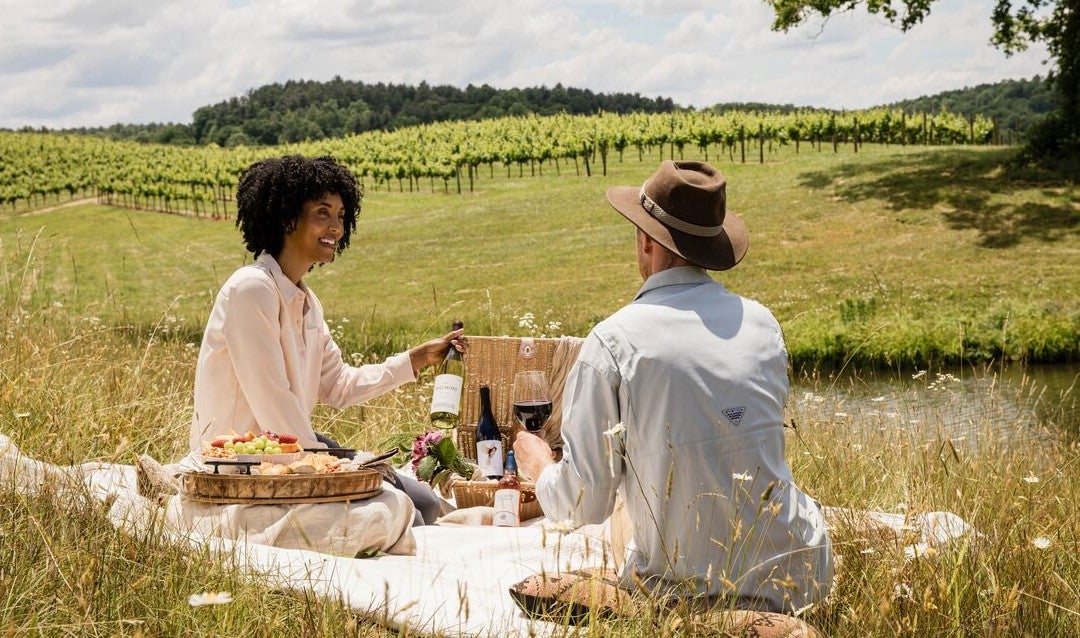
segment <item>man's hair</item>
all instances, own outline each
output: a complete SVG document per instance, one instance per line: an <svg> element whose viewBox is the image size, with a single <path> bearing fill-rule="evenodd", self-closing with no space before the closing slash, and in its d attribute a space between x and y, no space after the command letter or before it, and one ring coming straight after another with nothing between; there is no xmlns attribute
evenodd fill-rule
<svg viewBox="0 0 1080 638"><path fill-rule="evenodd" d="M285 235L294 230L303 210L303 205L324 195L337 194L342 200L345 214L343 235L337 243L336 252L340 254L348 245L359 214L362 195L353 174L331 156L309 158L296 155L257 161L242 172L237 192L237 210L236 226L241 229L247 250L256 256L265 251L276 257L283 248Z"/></svg>

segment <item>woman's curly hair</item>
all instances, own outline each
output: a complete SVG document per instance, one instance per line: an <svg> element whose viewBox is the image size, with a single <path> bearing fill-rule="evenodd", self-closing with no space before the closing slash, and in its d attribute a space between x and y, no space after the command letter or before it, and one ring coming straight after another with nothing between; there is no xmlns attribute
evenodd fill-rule
<svg viewBox="0 0 1080 638"><path fill-rule="evenodd" d="M257 161L241 173L237 194L237 227L241 229L247 250L256 256L265 251L277 257L283 248L285 235L295 229L306 202L328 194L336 194L341 197L345 214L343 234L337 243L336 253L340 254L348 245L359 214L362 196L354 175L331 156L312 158L294 155Z"/></svg>

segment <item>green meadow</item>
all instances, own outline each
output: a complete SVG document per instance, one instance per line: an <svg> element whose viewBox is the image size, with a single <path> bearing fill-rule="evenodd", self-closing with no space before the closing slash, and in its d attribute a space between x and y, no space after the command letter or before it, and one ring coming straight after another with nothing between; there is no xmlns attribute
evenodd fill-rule
<svg viewBox="0 0 1080 638"><path fill-rule="evenodd" d="M725 285L772 308L785 331L793 361L800 370L928 367L961 362L1077 362L1080 351L1080 188L1053 175L1012 167L1010 149L866 147L858 152L783 148L759 164L712 158L728 179L728 206L744 218L751 236L750 252L737 269L716 275ZM802 413L793 401L787 452L798 482L824 504L885 511L957 513L980 532L929 555L905 562L903 544L846 535L836 548L845 565L833 601L806 617L828 636L1080 635L1080 444L1062 434L1067 423L1019 424L997 408L1011 398L991 392L963 438L944 430L945 413L909 429L870 415L855 424ZM130 464L139 452L172 460L186 447L195 359L203 325L219 284L247 259L233 223L87 204L44 211L0 214L0 430L29 456L60 464L99 460ZM573 165L543 165L543 177L481 168L472 193L367 191L353 243L338 260L307 275L347 356L356 361L375 359L445 331L459 317L473 335L584 335L593 324L632 298L640 284L633 253L633 228L603 201L606 186L643 183L661 157L608 161L608 175L576 176ZM273 591L206 553L181 551L151 534L134 538L112 528L102 505L90 499L61 503L0 486L0 628L7 635L239 635L414 636L382 628L336 601ZM370 449L423 430L429 386L425 379L362 407L317 413L318 426L354 446ZM710 635L696 619L647 618L590 625L581 635L655 636ZM217 607L189 607L189 593L230 590L235 602Z"/></svg>

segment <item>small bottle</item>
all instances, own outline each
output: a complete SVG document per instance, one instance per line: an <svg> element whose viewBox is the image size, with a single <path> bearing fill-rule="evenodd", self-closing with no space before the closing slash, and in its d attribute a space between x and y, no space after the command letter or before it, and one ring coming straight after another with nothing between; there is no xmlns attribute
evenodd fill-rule
<svg viewBox="0 0 1080 638"><path fill-rule="evenodd" d="M482 473L489 479L500 479L503 475L503 443L501 434L494 417L491 406L490 389L485 385L480 387L481 414L477 424L476 433L476 454L477 464Z"/></svg>
<svg viewBox="0 0 1080 638"><path fill-rule="evenodd" d="M508 450L506 454L506 464L504 473L498 484L494 497L493 526L520 526L520 510L521 494L520 485L517 475L517 468L513 450Z"/></svg>
<svg viewBox="0 0 1080 638"><path fill-rule="evenodd" d="M458 426L462 393L464 384L464 363L461 353L451 344L436 373L430 409L430 420L433 426L445 430L453 429ZM457 330L463 328L463 321L455 321L452 329Z"/></svg>

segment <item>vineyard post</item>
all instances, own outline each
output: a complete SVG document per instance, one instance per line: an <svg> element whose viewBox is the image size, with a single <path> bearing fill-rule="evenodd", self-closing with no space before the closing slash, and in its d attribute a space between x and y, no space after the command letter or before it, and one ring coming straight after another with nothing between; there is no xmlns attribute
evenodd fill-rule
<svg viewBox="0 0 1080 638"><path fill-rule="evenodd" d="M906 111L901 111L901 145L906 147L907 134L906 115Z"/></svg>
<svg viewBox="0 0 1080 638"><path fill-rule="evenodd" d="M740 123L739 132L739 138L741 158L741 163L745 163L745 133L744 126Z"/></svg>
<svg viewBox="0 0 1080 638"><path fill-rule="evenodd" d="M764 136L763 123L759 122L758 140L759 142L759 164L764 164Z"/></svg>
<svg viewBox="0 0 1080 638"><path fill-rule="evenodd" d="M835 113L831 117L831 121L830 126L831 130L832 142L834 153L838 153L838 142L836 130L835 117Z"/></svg>
<svg viewBox="0 0 1080 638"><path fill-rule="evenodd" d="M922 123L923 143L924 147L929 145L929 139L927 121L927 116L926 112L922 112Z"/></svg>
<svg viewBox="0 0 1080 638"><path fill-rule="evenodd" d="M859 124L857 116L853 118L853 145L854 151L857 155L859 149L860 141L860 133Z"/></svg>
<svg viewBox="0 0 1080 638"><path fill-rule="evenodd" d="M969 115L969 145L975 145L974 130L974 114Z"/></svg>

